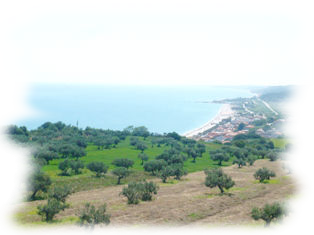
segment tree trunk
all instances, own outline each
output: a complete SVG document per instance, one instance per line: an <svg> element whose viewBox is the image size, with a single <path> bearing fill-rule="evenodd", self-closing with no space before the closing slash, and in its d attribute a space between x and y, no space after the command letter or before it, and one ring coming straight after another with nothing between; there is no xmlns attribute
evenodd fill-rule
<svg viewBox="0 0 314 235"><path fill-rule="evenodd" d="M38 190L34 191L30 198L32 200L36 199L35 198L35 196L37 192L37 191Z"/></svg>
<svg viewBox="0 0 314 235"><path fill-rule="evenodd" d="M265 227L269 227L271 222L270 220L266 220L265 223L266 221L265 226Z"/></svg>
<svg viewBox="0 0 314 235"><path fill-rule="evenodd" d="M224 193L224 192L223 188L219 185L218 186L222 194Z"/></svg>
<svg viewBox="0 0 314 235"><path fill-rule="evenodd" d="M118 181L117 183L119 186L121 178L122 177L118 177Z"/></svg>

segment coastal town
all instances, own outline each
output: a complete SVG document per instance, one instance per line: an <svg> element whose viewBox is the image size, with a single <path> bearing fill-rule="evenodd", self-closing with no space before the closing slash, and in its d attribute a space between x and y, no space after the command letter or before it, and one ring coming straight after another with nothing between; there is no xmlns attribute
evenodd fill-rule
<svg viewBox="0 0 314 235"><path fill-rule="evenodd" d="M222 107L214 119L205 124L201 127L184 134L187 137L197 140L201 140L208 142L218 141L224 143L230 142L234 136L241 134L245 134L252 132L266 138L279 138L283 136L283 127L285 120L280 112L273 109L271 105L257 96L249 98L243 98L220 100L211 102L223 104Z"/></svg>

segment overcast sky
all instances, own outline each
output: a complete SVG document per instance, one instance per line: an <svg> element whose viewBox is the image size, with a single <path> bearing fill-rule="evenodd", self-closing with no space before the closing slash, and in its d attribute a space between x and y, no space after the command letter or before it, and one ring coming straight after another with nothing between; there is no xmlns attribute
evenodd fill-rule
<svg viewBox="0 0 314 235"><path fill-rule="evenodd" d="M40 82L50 82L124 84L223 84L268 85L304 83L312 74L313 56L313 14L308 1L171 1L167 0L149 4L145 1L70 1L32 1L9 1L2 3L1 12L1 63L5 69L1 71L2 76L11 81Z"/></svg>

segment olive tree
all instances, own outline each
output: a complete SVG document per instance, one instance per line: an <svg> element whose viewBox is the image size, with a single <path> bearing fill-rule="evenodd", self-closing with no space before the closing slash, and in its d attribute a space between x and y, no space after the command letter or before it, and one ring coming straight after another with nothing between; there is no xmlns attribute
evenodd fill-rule
<svg viewBox="0 0 314 235"><path fill-rule="evenodd" d="M267 204L262 208L258 208L254 207L251 212L251 215L254 220L258 220L261 219L265 221L265 226L269 226L270 224L273 220L282 218L286 213L285 209L282 204L278 203L275 203L271 204Z"/></svg>
<svg viewBox="0 0 314 235"><path fill-rule="evenodd" d="M274 177L276 176L274 172L264 167L259 169L255 172L254 176L255 178L256 179L260 181L261 182L265 182L263 181L268 180L271 178L269 177Z"/></svg>
<svg viewBox="0 0 314 235"><path fill-rule="evenodd" d="M270 161L276 161L278 158L278 153L277 153L274 151L270 151L270 152L266 154L266 157L270 159Z"/></svg>
<svg viewBox="0 0 314 235"><path fill-rule="evenodd" d="M36 195L39 191L43 192L47 192L52 182L49 176L38 170L31 176L29 183L29 188L32 193L30 197L30 200L34 200L36 199Z"/></svg>
<svg viewBox="0 0 314 235"><path fill-rule="evenodd" d="M127 177L130 173L128 169L124 167L120 167L116 168L112 170L112 174L116 175L118 177L117 184L120 184L121 180L122 179Z"/></svg>
<svg viewBox="0 0 314 235"><path fill-rule="evenodd" d="M47 204L44 205L40 205L36 208L38 209L37 213L43 217L41 218L47 222L48 222L52 221L54 216L65 209L69 207L69 206L66 202L66 198L73 192L72 189L67 186L62 186L64 187L55 187L51 190L49 192L48 201L47 199Z"/></svg>
<svg viewBox="0 0 314 235"><path fill-rule="evenodd" d="M220 189L221 193L224 193L224 188L227 189L228 189L234 186L235 184L235 183L230 176L229 176L224 173L223 172L221 168L216 168L218 169L212 169L208 170L207 168L204 172L206 174L205 185L208 187L212 188L217 187Z"/></svg>
<svg viewBox="0 0 314 235"><path fill-rule="evenodd" d="M247 162L248 162L251 167L257 159L257 157L252 155L250 155L247 160Z"/></svg>
<svg viewBox="0 0 314 235"><path fill-rule="evenodd" d="M172 176L173 174L173 168L170 166L166 166L164 167L158 172L157 176L162 179L162 182L165 183L166 183L168 177Z"/></svg>
<svg viewBox="0 0 314 235"><path fill-rule="evenodd" d="M201 158L203 154L204 153L206 152L206 146L204 144L200 143L199 142L196 146L196 151Z"/></svg>
<svg viewBox="0 0 314 235"><path fill-rule="evenodd" d="M156 183L152 182L147 182L146 180L139 182L130 182L126 188L125 186L120 194L128 198L128 204L138 204L140 200L144 201L148 201L152 200L152 196L153 194L157 194L157 192L159 188Z"/></svg>
<svg viewBox="0 0 314 235"><path fill-rule="evenodd" d="M134 162L135 161L125 158L122 158L118 159L114 159L112 163L114 165L118 167L123 167L128 169L128 168L133 166Z"/></svg>
<svg viewBox="0 0 314 235"><path fill-rule="evenodd" d="M68 207L69 206L54 198L48 198L48 200L47 204L43 205L40 205L36 208L38 209L37 213L43 217L41 218L47 222L48 222L52 221L54 216Z"/></svg>
<svg viewBox="0 0 314 235"><path fill-rule="evenodd" d="M134 182L130 182L127 187L123 187L123 189L121 193L120 194L128 198L128 204L138 204L140 200L142 193L138 184L139 183Z"/></svg>
<svg viewBox="0 0 314 235"><path fill-rule="evenodd" d="M141 184L142 191L141 200L146 201L150 201L152 200L152 196L153 194L157 194L157 192L159 188L157 184L153 182L152 181L148 182L145 180L139 184Z"/></svg>
<svg viewBox="0 0 314 235"><path fill-rule="evenodd" d="M92 162L88 164L87 167L90 171L92 171L96 173L96 177L100 177L100 176L105 174L107 172L108 168L109 167L102 162Z"/></svg>
<svg viewBox="0 0 314 235"><path fill-rule="evenodd" d="M65 203L66 199L69 195L73 193L73 189L70 187L66 185L62 186L55 186L54 188L50 189L48 193L49 197L49 198L53 198L63 203Z"/></svg>
<svg viewBox="0 0 314 235"><path fill-rule="evenodd" d="M144 165L144 170L148 172L151 172L152 175L157 175L155 174L163 168L163 167L167 165L166 161L162 160L153 160L146 162Z"/></svg>
<svg viewBox="0 0 314 235"><path fill-rule="evenodd" d="M82 226L86 226L93 227L98 224L104 224L108 225L110 222L110 214L107 214L106 211L106 204L104 204L97 208L89 203L86 203L84 208L79 212L79 224Z"/></svg>
<svg viewBox="0 0 314 235"><path fill-rule="evenodd" d="M176 177L175 178L176 180L180 180L182 176L187 175L187 171L183 168L183 164L179 164L180 163L176 164L173 164L172 167L172 175Z"/></svg>
<svg viewBox="0 0 314 235"><path fill-rule="evenodd" d="M82 161L78 160L73 160L67 159L62 162L59 163L58 168L62 171L60 175L69 176L73 174L80 174L80 169L84 168L84 165Z"/></svg>
<svg viewBox="0 0 314 235"><path fill-rule="evenodd" d="M142 142L138 142L136 145L136 147L139 151L140 149L142 154L146 148L147 149L148 148L146 144Z"/></svg>
<svg viewBox="0 0 314 235"><path fill-rule="evenodd" d="M138 153L138 158L140 158L142 162L141 161L141 165L144 165L144 161L147 161L149 159L147 155L144 153L140 153L139 155Z"/></svg>
<svg viewBox="0 0 314 235"><path fill-rule="evenodd" d="M44 159L47 163L48 165L50 160L51 162L51 160L59 158L59 155L55 152L47 150L42 150L40 151L35 153L34 157L38 159Z"/></svg>
<svg viewBox="0 0 314 235"><path fill-rule="evenodd" d="M240 167L241 169L241 167L246 165L246 163L242 158L238 158L234 160L233 163L233 164L237 164L239 169Z"/></svg>
<svg viewBox="0 0 314 235"><path fill-rule="evenodd" d="M213 161L218 161L218 165L221 166L223 161L228 161L230 157L229 156L227 153L221 151L217 151L215 152L210 152L210 156Z"/></svg>

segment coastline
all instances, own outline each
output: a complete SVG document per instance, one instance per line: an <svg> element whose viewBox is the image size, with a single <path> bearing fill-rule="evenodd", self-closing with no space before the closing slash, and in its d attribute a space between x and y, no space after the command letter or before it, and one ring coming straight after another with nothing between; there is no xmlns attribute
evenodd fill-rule
<svg viewBox="0 0 314 235"><path fill-rule="evenodd" d="M231 117L232 117L235 112L232 109L230 104L223 104L216 116L209 121L202 125L202 126L195 129L189 131L183 134L183 136L188 137L192 137L204 132L209 129L213 127L223 120L224 119Z"/></svg>

